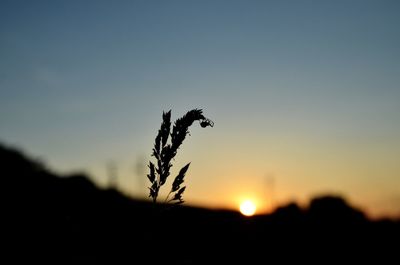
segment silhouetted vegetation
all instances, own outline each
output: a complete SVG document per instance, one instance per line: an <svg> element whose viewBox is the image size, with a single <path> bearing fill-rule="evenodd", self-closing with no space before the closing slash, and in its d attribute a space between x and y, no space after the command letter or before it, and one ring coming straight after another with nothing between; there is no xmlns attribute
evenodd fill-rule
<svg viewBox="0 0 400 265"><path fill-rule="evenodd" d="M380 264L393 263L398 259L398 239L400 235L400 222L392 220L369 221L362 212L350 206L341 197L324 196L313 199L308 207L304 209L293 203L278 208L274 213L247 218L234 211L218 211L184 206L165 211L158 210L166 206L130 199L113 189L99 189L83 173L70 176L59 176L51 172L39 163L31 160L15 150L0 146L0 155L2 174L2 190L4 208L2 215L2 236L3 246L1 260L2 264L198 264L210 264L217 263L226 264L242 262L246 264L264 264L292 262L302 263L316 262L320 263L333 262L347 263L376 262Z"/></svg>
<svg viewBox="0 0 400 265"><path fill-rule="evenodd" d="M176 155L178 150L189 132L189 128L193 123L194 121L198 121L203 128L209 126L213 127L214 123L205 117L201 109L194 109L189 111L182 117L176 120L171 133L171 110L167 112L163 112L163 121L156 137L152 155L156 158L157 162L156 165L149 161L149 168L150 172L147 176L151 183L150 192L149 196L156 203L160 188L165 184L170 174L170 170L172 166L172 161ZM186 186L181 187L184 181L185 175L191 163L189 163L183 167L173 181L171 189L165 200L167 203L172 202L176 204L180 204L184 202L182 196L186 188ZM169 145L168 142L169 136L171 136L171 142ZM171 199L169 196L172 194Z"/></svg>

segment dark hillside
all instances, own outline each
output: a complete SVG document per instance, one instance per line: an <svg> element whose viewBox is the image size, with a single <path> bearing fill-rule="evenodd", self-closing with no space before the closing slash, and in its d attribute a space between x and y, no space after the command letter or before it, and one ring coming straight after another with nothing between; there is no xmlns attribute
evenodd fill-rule
<svg viewBox="0 0 400 265"><path fill-rule="evenodd" d="M307 209L302 209L294 203L278 208L273 214L246 218L236 212L228 211L215 211L184 206L170 208L125 197L117 191L100 189L93 184L85 175L59 176L50 172L43 166L15 150L0 145L0 154L2 182L1 188L3 200L3 247L2 264L198 264L243 262L247 264L269 264L273 261L283 262L288 261L307 262L312 261L322 263L330 261L343 262L354 262L377 261L383 264L398 258L400 231L400 223L388 220L376 222L368 220L362 212L349 206L342 198L334 196L326 196L313 199Z"/></svg>

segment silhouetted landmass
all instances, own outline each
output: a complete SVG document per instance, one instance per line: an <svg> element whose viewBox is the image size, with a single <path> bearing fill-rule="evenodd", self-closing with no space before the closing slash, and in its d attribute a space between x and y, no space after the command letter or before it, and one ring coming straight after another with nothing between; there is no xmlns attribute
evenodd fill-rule
<svg viewBox="0 0 400 265"><path fill-rule="evenodd" d="M335 196L324 196L313 199L307 209L302 209L295 202L279 208L272 214L246 218L233 211L217 211L184 206L170 208L142 201L134 200L124 196L115 190L98 189L83 173L70 176L58 176L46 169L43 165L28 158L18 151L0 146L0 155L2 174L2 189L4 209L2 213L3 247L1 258L2 264L196 264L230 263L263 264L291 262L301 263L317 262L322 264L327 262L356 263L375 261L381 264L398 261L400 230L400 221L389 220L369 221L362 212L349 206L342 198Z"/></svg>

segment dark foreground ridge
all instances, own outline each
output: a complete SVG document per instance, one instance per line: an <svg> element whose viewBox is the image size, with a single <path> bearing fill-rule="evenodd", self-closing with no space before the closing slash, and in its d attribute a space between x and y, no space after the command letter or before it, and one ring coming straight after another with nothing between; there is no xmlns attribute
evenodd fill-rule
<svg viewBox="0 0 400 265"><path fill-rule="evenodd" d="M130 199L114 190L99 189L83 174L68 176L58 176L45 169L42 165L28 158L18 151L0 145L0 154L2 181L1 190L3 195L2 230L2 253L0 263L5 264L232 264L275 264L283 262L317 262L321 264L332 261L344 264L374 261L384 264L398 260L400 231L400 222L391 220L369 221L362 212L352 208L340 197L326 196L313 199L308 209L302 209L293 203L277 209L273 214L247 218L233 211L216 211L184 206L167 209L161 205Z"/></svg>

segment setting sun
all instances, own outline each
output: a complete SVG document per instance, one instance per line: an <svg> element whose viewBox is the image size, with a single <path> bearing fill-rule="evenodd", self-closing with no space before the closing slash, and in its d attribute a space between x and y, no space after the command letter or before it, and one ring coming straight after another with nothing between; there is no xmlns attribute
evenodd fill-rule
<svg viewBox="0 0 400 265"><path fill-rule="evenodd" d="M248 216L253 216L256 211L256 206L253 201L247 200L240 204L240 211L243 215Z"/></svg>

